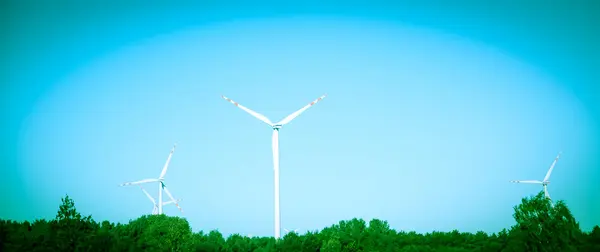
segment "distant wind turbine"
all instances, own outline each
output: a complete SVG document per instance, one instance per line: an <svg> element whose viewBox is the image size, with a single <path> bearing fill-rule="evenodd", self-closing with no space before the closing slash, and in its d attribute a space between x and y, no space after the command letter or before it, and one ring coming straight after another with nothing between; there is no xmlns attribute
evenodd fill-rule
<svg viewBox="0 0 600 252"><path fill-rule="evenodd" d="M152 203L153 203L153 209L152 214L154 215L158 214L158 205L153 197L140 185L139 185L141 189ZM174 203L177 203L181 201L181 199L177 199L176 201L171 200L166 202L163 202L163 206ZM178 205L179 210L183 213L183 211Z"/></svg>
<svg viewBox="0 0 600 252"><path fill-rule="evenodd" d="M290 232L290 230L284 228L284 230L286 233L286 234ZM297 234L297 231L300 229L295 229L291 231L295 233Z"/></svg>
<svg viewBox="0 0 600 252"><path fill-rule="evenodd" d="M554 168L561 154L561 152L560 151L554 160L546 174L546 175L542 181L536 180L514 180L509 182L516 183L520 183L537 184L541 184L543 187L545 193L545 197L551 200L550 196L548 192L547 186L550 182L549 179Z"/></svg>
<svg viewBox="0 0 600 252"><path fill-rule="evenodd" d="M273 159L274 171L274 186L275 212L274 216L275 220L275 227L274 225L275 233L275 239L279 239L281 231L280 224L280 215L279 192L279 159L278 134L283 125L287 124L302 113L313 105L322 100L327 95L323 95L297 111L289 115L279 122L273 124L268 118L263 115L253 111L230 99L224 96L221 97L258 119L269 125L273 129L272 140Z"/></svg>
<svg viewBox="0 0 600 252"><path fill-rule="evenodd" d="M164 182L164 178L166 173L173 154L176 147L176 143L172 149L164 166L160 175L158 179L146 179L134 182L129 182L121 184L120 186L138 185L146 183L159 182L158 207L158 214L163 214L163 205L162 194L163 189L171 200L170 202L174 203L179 209L183 212L178 204L178 200L175 199L167 188Z"/></svg>

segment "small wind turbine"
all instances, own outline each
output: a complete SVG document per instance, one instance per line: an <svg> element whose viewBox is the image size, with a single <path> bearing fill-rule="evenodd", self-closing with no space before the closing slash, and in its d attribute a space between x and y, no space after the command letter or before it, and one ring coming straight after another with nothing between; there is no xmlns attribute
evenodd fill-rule
<svg viewBox="0 0 600 252"><path fill-rule="evenodd" d="M286 233L286 234L290 232L290 230L284 228L284 230ZM297 234L297 231L300 229L295 229L291 231L295 233Z"/></svg>
<svg viewBox="0 0 600 252"><path fill-rule="evenodd" d="M279 159L278 134L283 125L287 124L302 113L313 105L322 100L326 95L322 96L295 112L289 115L282 120L276 123L271 122L268 118L263 115L253 111L230 99L222 95L222 98L228 101L258 119L269 125L273 129L272 140L273 159L274 171L274 186L275 212L274 216L275 222L274 226L275 232L275 239L279 239L281 230L280 225L279 183Z"/></svg>
<svg viewBox="0 0 600 252"><path fill-rule="evenodd" d="M561 152L560 151L554 160L546 174L546 175L542 181L536 180L514 180L509 182L516 183L520 183L537 184L541 184L543 187L545 193L545 197L549 199L551 202L551 199L547 189L547 185L550 183L549 179L554 167L558 160L561 154Z"/></svg>
<svg viewBox="0 0 600 252"><path fill-rule="evenodd" d="M148 198L153 204L153 209L152 214L154 215L158 214L158 205L153 197L140 185L139 185L142 190ZM181 201L181 199L177 199L176 201L171 200L166 202L163 202L163 206L174 203L177 203ZM183 213L183 210L178 206L177 206L182 213Z"/></svg>
<svg viewBox="0 0 600 252"><path fill-rule="evenodd" d="M134 182L129 182L121 184L120 186L138 185L146 183L159 182L158 207L158 214L163 214L163 205L162 194L163 189L165 192L174 204L182 211L177 202L167 188L164 182L164 178L166 173L173 154L176 147L176 143L172 149L158 179L146 179Z"/></svg>

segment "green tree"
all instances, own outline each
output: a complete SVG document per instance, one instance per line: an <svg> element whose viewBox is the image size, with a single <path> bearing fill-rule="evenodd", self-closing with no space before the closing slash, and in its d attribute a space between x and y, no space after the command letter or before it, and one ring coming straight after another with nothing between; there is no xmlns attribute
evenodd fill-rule
<svg viewBox="0 0 600 252"><path fill-rule="evenodd" d="M226 241L221 233L217 230L213 230L209 232L208 237L208 241L216 244L220 247L223 247Z"/></svg>
<svg viewBox="0 0 600 252"><path fill-rule="evenodd" d="M314 232L308 231L301 237L302 239L302 251L305 252L311 252L318 251L322 245L319 237L318 232Z"/></svg>
<svg viewBox="0 0 600 252"><path fill-rule="evenodd" d="M112 234L114 231L115 225L107 221L103 221L98 228L93 236L89 241L89 247L90 251L110 251L113 246L113 244L117 241L119 237L117 237Z"/></svg>
<svg viewBox="0 0 600 252"><path fill-rule="evenodd" d="M338 236L342 247L342 251L352 252L359 251L364 251L365 245L365 241L367 233L367 227L366 222L362 219L353 218L352 220L346 221L340 221L337 227Z"/></svg>
<svg viewBox="0 0 600 252"><path fill-rule="evenodd" d="M182 218L163 215L144 215L126 224L104 222L96 223L90 216L84 217L78 212L72 199L67 196L63 198L55 219L17 222L8 220L0 220L0 251L35 251L39 252L56 251L172 251L215 252L253 251L264 252L297 251L349 251L375 252L380 251L460 252L493 251L515 252L526 251L540 252L551 251L600 251L600 227L596 226L591 232L583 233L564 202L558 201L553 207L541 192L533 197L523 199L515 209L513 216L516 222L508 231L504 229L495 235L482 232L468 233L458 231L442 232L433 231L424 235L414 232L397 232L391 228L386 221L374 219L367 223L361 219L344 220L320 231L308 232L302 235L288 233L278 242L272 237L245 237L235 234L225 239L217 229L206 234L202 232L192 233L188 221Z"/></svg>
<svg viewBox="0 0 600 252"><path fill-rule="evenodd" d="M51 224L47 221L42 219L38 219L33 222L29 230L28 239L27 239L31 247L31 251L41 252L48 251L52 251L53 240L51 234Z"/></svg>
<svg viewBox="0 0 600 252"><path fill-rule="evenodd" d="M282 251L302 251L303 246L303 242L302 239L297 233L293 232L287 232L289 233L285 234L279 246L280 247Z"/></svg>
<svg viewBox="0 0 600 252"><path fill-rule="evenodd" d="M51 227L51 233L55 234L55 249L59 251L89 251L89 241L98 225L93 221L91 216L82 217L82 215L76 209L74 201L67 195L60 200L62 201L56 216L56 220L52 221L50 225Z"/></svg>
<svg viewBox="0 0 600 252"><path fill-rule="evenodd" d="M244 238L244 237L238 234L234 234L230 236L226 239L225 246L225 251L230 252L235 252L250 251L250 246L251 246Z"/></svg>
<svg viewBox="0 0 600 252"><path fill-rule="evenodd" d="M139 238L137 244L137 248L140 249L154 251L183 251L186 247L186 242L191 236L191 229L187 220L179 217L172 217L161 214L159 215L154 215L144 216L138 227L142 229L139 233Z"/></svg>
<svg viewBox="0 0 600 252"><path fill-rule="evenodd" d="M394 251L398 248L394 246L393 240L396 236L396 233L392 230L391 230L387 221L383 221L378 219L373 219L369 222L369 226L366 230L366 239L365 250L370 251Z"/></svg>
<svg viewBox="0 0 600 252"><path fill-rule="evenodd" d="M188 240L185 245L186 248L185 251L196 252L216 252L221 251L221 249L220 245L213 243L208 241L208 236L204 235L202 231L201 231L197 233L193 233Z"/></svg>
<svg viewBox="0 0 600 252"><path fill-rule="evenodd" d="M523 250L535 252L550 251L575 251L580 241L581 235L581 231L578 224L573 217L564 202L560 201L556 202L553 207L550 200L545 197L542 191L533 197L523 199L521 204L514 207L515 213L513 215L517 223L511 230L510 241L506 249L508 251L516 251Z"/></svg>
<svg viewBox="0 0 600 252"><path fill-rule="evenodd" d="M592 231L584 235L583 239L582 240L582 244L580 244L580 248L579 251L600 251L600 228L597 224L592 230Z"/></svg>
<svg viewBox="0 0 600 252"><path fill-rule="evenodd" d="M341 252L342 247L340 241L334 237L331 238L325 241L323 241L323 244L320 250L322 252Z"/></svg>

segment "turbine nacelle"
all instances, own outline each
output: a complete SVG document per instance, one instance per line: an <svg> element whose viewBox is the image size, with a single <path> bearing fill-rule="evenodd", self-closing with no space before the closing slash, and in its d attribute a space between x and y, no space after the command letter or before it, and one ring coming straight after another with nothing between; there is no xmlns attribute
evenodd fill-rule
<svg viewBox="0 0 600 252"><path fill-rule="evenodd" d="M280 130L281 129L283 125L279 124L274 124L276 125L272 125L273 130Z"/></svg>

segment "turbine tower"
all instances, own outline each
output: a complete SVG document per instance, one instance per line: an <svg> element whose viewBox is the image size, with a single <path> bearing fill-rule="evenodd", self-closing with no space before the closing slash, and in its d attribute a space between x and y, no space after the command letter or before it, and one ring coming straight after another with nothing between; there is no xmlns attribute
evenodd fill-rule
<svg viewBox="0 0 600 252"><path fill-rule="evenodd" d="M162 191L164 190L167 195L176 206L181 210L177 202L167 188L164 182L164 178L166 173L173 154L176 147L176 143L172 149L164 166L160 175L158 179L146 179L134 182L129 182L121 184L120 186L138 185L146 183L159 182L158 201L158 214L163 214L163 208Z"/></svg>
<svg viewBox="0 0 600 252"><path fill-rule="evenodd" d="M547 185L550 183L549 179L554 167L558 160L561 154L561 152L560 151L554 160L546 174L546 175L542 181L536 180L514 180L509 182L516 183L539 184L542 184L544 191L546 199L547 198L552 202L549 194L547 189Z"/></svg>
<svg viewBox="0 0 600 252"><path fill-rule="evenodd" d="M280 218L279 189L279 152L278 139L279 131L283 126L291 121L313 105L325 98L326 94L322 96L295 112L289 115L282 120L276 123L271 122L268 118L263 115L253 111L230 99L222 95L222 98L226 100L258 119L269 125L273 129L272 140L273 161L274 171L274 194L275 206L274 223L275 239L279 239L281 237Z"/></svg>
<svg viewBox="0 0 600 252"><path fill-rule="evenodd" d="M153 203L153 209L152 214L154 215L158 214L158 205L153 197L140 185L139 185L141 189L152 203ZM181 201L181 199L177 199L176 201L171 200L166 202L163 202L163 206L174 203L177 203ZM177 204L177 206L182 213L183 213L183 210Z"/></svg>

